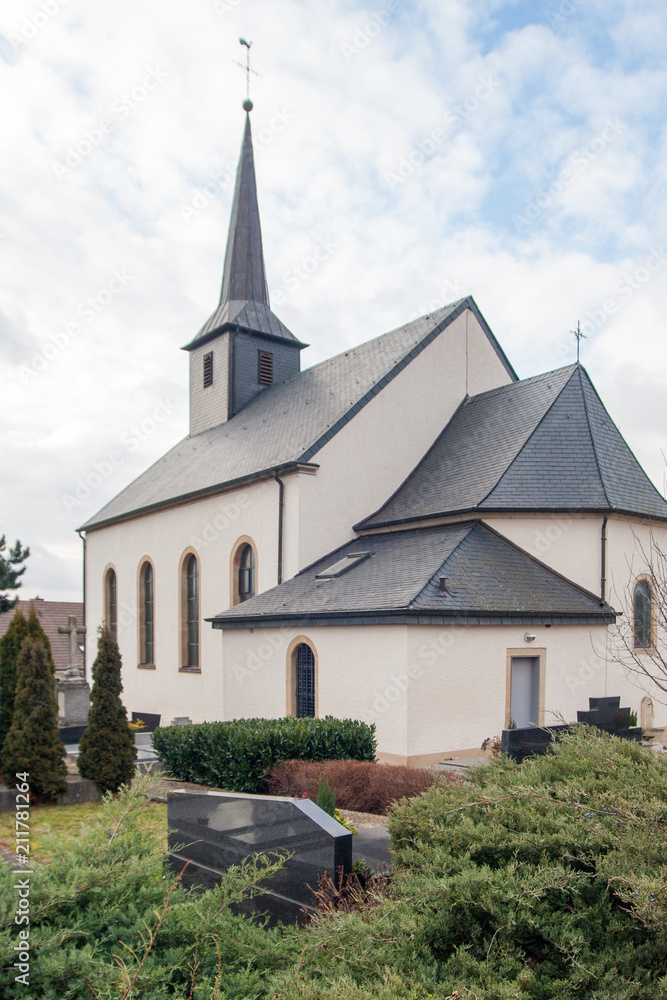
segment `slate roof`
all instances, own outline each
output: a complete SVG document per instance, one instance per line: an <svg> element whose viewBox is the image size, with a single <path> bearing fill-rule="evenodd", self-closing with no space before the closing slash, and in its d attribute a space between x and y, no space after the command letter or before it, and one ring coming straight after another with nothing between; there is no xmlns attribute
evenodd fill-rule
<svg viewBox="0 0 667 1000"><path fill-rule="evenodd" d="M465 399L440 436L412 473L380 510L356 526L360 530L457 513L504 511L577 510L614 511L667 520L667 502L651 483L608 414L583 367L578 364L511 384Z"/></svg>
<svg viewBox="0 0 667 1000"><path fill-rule="evenodd" d="M472 298L465 298L306 370L262 392L226 423L181 441L82 526L87 529L129 517L180 500L206 495L226 486L297 463L309 462L321 448L437 336L468 308L474 312L511 377L517 378Z"/></svg>
<svg viewBox="0 0 667 1000"><path fill-rule="evenodd" d="M228 324L298 343L297 339L270 309L262 242L260 219L258 204L250 119L247 113L244 134L237 172L223 273L220 301L216 310L185 349L189 350L209 340Z"/></svg>
<svg viewBox="0 0 667 1000"><path fill-rule="evenodd" d="M290 580L210 619L215 627L223 629L294 623L367 624L383 621L494 623L511 624L545 619L558 623L597 623L614 621L614 610L594 596L551 570L484 524L478 521L435 527L391 532L357 538L314 564ZM371 555L335 579L316 579L318 574L347 555L369 551ZM440 578L446 578L446 593L440 589Z"/></svg>
<svg viewBox="0 0 667 1000"><path fill-rule="evenodd" d="M27 618L30 610L30 605L34 605L39 621L50 642L54 663L57 670L65 670L69 665L69 636L58 633L58 627L68 627L68 616L76 615L78 627L83 626L83 604L79 602L69 602L47 601L41 598L36 598L32 600L18 600L14 609L0 614L0 638L4 636L16 611L20 609ZM78 649L78 666L83 670L84 663L82 650ZM79 637L79 643L83 642L83 637Z"/></svg>

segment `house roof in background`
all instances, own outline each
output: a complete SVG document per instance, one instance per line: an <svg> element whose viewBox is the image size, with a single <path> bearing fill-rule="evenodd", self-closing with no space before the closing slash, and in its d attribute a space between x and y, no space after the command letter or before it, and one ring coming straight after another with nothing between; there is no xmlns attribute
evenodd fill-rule
<svg viewBox="0 0 667 1000"><path fill-rule="evenodd" d="M14 609L0 614L0 638L4 636L15 613L19 609L27 617L31 605L34 605L39 621L50 642L54 663L57 670L65 670L69 665L69 635L58 633L58 627L68 627L68 616L76 615L78 628L83 626L83 604L79 602L69 602L47 601L38 597L32 600L18 600ZM83 670L84 662L83 653L79 648L78 659L78 666Z"/></svg>

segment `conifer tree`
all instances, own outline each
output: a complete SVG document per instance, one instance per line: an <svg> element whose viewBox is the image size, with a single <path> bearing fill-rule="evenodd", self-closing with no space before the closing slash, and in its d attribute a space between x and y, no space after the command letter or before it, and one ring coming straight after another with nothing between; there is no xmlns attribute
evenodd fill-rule
<svg viewBox="0 0 667 1000"><path fill-rule="evenodd" d="M102 792L115 792L124 784L129 784L134 774L136 753L133 735L129 729L127 713L120 696L122 690L120 653L115 638L107 628L100 628L97 656L92 669L93 684L88 726L80 740L78 765L80 774L85 778L92 780Z"/></svg>
<svg viewBox="0 0 667 1000"><path fill-rule="evenodd" d="M4 612L12 609L16 603L17 597L11 598L4 591L18 589L22 584L21 578L26 568L23 564L30 554L29 548L23 548L20 541L16 541L14 546L9 549L6 556L2 555L7 549L5 535L1 535L0 540L0 612Z"/></svg>
<svg viewBox="0 0 667 1000"><path fill-rule="evenodd" d="M55 679L55 669L49 640L40 623L33 603L26 619L21 609L17 609L4 636L0 640L0 752L12 722L16 690L17 666L22 641L28 635L43 641L52 675Z"/></svg>
<svg viewBox="0 0 667 1000"><path fill-rule="evenodd" d="M17 677L13 719L2 748L2 775L8 787L14 787L17 773L28 772L28 781L30 785L31 801L53 801L66 792L65 749L58 735L58 716L52 664L44 641L38 636L27 635L22 641L17 662Z"/></svg>

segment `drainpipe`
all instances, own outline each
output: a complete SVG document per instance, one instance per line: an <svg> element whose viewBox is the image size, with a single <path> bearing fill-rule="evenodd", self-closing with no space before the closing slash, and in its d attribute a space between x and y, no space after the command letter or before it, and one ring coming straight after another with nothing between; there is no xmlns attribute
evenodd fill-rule
<svg viewBox="0 0 667 1000"><path fill-rule="evenodd" d="M86 538L81 529L76 529L77 532L83 544L83 627L86 628ZM84 654L84 678L86 671L86 634L85 630L83 634Z"/></svg>
<svg viewBox="0 0 667 1000"><path fill-rule="evenodd" d="M606 602L606 573L607 539L607 526L608 518L606 513L603 518L601 530L601 585L600 589L601 595L601 603Z"/></svg>
<svg viewBox="0 0 667 1000"><path fill-rule="evenodd" d="M284 483L280 478L276 470L274 470L274 478L279 487L279 508L278 531L278 564L277 583L281 585L283 576L283 537L284 515Z"/></svg>

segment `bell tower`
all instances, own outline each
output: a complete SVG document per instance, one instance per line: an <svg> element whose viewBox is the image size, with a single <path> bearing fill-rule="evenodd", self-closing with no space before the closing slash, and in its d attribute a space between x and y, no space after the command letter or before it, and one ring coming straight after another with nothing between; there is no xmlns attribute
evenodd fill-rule
<svg viewBox="0 0 667 1000"><path fill-rule="evenodd" d="M304 347L271 310L265 269L257 194L250 116L252 102L248 98L243 105L247 115L237 174L225 257L220 300L217 308L192 341L182 348L190 353L190 437L226 422L260 393L300 371L300 352Z"/></svg>

